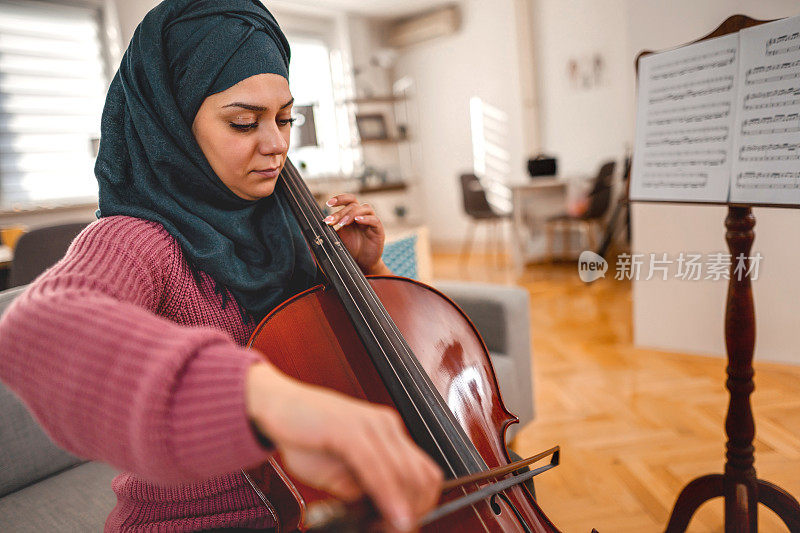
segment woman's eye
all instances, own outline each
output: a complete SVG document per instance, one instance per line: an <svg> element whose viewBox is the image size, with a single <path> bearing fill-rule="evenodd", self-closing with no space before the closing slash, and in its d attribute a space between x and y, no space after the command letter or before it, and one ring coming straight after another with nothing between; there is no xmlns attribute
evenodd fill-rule
<svg viewBox="0 0 800 533"><path fill-rule="evenodd" d="M256 122L248 124L244 124L230 123L230 126L235 129L239 131L248 131L255 128L258 124L257 122Z"/></svg>
<svg viewBox="0 0 800 533"><path fill-rule="evenodd" d="M293 124L297 119L293 117L294 118L284 119L279 119L278 122L281 126L285 126L291 124Z"/></svg>

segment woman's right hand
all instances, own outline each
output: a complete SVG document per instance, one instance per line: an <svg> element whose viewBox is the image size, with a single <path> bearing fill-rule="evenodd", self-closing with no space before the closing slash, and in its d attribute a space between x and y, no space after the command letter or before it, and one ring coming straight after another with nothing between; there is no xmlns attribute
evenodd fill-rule
<svg viewBox="0 0 800 533"><path fill-rule="evenodd" d="M350 397L332 390L300 382L282 373L268 362L252 364L247 374L246 401L248 414L258 427L274 444L287 470L299 480L345 501L353 501L366 494L395 528L402 530L410 529L439 500L443 475L438 465L411 440L400 417L393 409Z"/></svg>

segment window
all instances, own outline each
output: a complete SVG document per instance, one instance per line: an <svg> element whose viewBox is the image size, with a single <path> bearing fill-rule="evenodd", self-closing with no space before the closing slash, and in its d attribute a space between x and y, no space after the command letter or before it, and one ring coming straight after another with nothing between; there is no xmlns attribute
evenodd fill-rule
<svg viewBox="0 0 800 533"><path fill-rule="evenodd" d="M101 37L100 11L95 8L35 1L0 0L0 209L6 210L14 207L97 201L97 188L93 167L107 82Z"/></svg>
<svg viewBox="0 0 800 533"><path fill-rule="evenodd" d="M289 156L296 165L304 164L303 176L311 179L339 175L351 175L360 158L360 153L354 142L349 114L343 103L346 93L345 67L337 50L331 51L322 39L292 35L288 35L292 54L290 70L290 87L295 100L295 116L299 119L293 128ZM314 120L315 138L307 133L312 129L303 121Z"/></svg>

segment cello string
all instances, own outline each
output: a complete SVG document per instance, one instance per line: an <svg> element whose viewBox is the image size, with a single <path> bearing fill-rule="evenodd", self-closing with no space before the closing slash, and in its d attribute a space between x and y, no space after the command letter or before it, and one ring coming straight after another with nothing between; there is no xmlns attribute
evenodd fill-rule
<svg viewBox="0 0 800 533"><path fill-rule="evenodd" d="M345 268L350 267L348 273L350 279L362 298L367 304L386 337L392 345L406 373L413 376L408 364L412 365L420 378L425 379L427 375L418 360L413 354L396 325L361 272L350 254L332 242L335 251ZM486 465L471 442L465 439L465 435L456 428L456 432L463 448L478 468L485 469ZM298 171L292 166L288 167L292 173L293 184L300 189L299 193L303 199L307 209L312 212L319 209L315 201L309 200L298 183L303 183ZM447 417L450 424L455 425L459 423L451 419L446 415L453 413L434 389L432 396L443 416ZM434 415L439 426L447 433L441 420L436 416L435 412L425 396L417 380L411 380L427 407ZM449 434L447 438L458 454L461 464L466 470L471 471ZM386 327L394 336L387 334ZM332 232L338 239L338 235L333 230ZM367 299L373 300L371 306ZM431 382L428 388L433 388ZM320 224L323 228L328 226Z"/></svg>
<svg viewBox="0 0 800 533"><path fill-rule="evenodd" d="M368 305L382 332L397 354L399 362L403 364L404 370L413 377L413 374L408 367L408 362L412 362L420 377L427 377L417 359L413 355L393 321L377 298L376 294L363 275L350 254L340 246L333 246L334 251L344 266L351 281L364 302ZM428 400L424 395L417 381L412 382L420 394L428 409L433 413L435 412ZM317 209L316 202L308 199L307 194L303 194L301 189L301 195L307 208L311 210ZM435 404L443 412L449 412L449 408L440 401ZM296 185L300 178L295 168L292 177ZM405 352L408 360L403 360L401 352ZM439 395L433 395L435 400L439 399ZM332 230L333 235L339 236ZM437 421L442 428L441 421ZM372 300L371 306L368 300ZM462 437L462 445L465 445ZM462 460L462 466L466 466ZM383 316L383 323L380 322ZM313 205L312 209L309 204Z"/></svg>
<svg viewBox="0 0 800 533"><path fill-rule="evenodd" d="M408 375L415 376L409 367L410 364L417 373L418 379L424 380L431 397L440 414L437 416L416 378L412 382L428 408L434 416L446 418L448 424L452 425L463 450L455 449L460 456L463 451L468 455L475 467L480 471L488 468L471 441L461 430L459 422L454 419L452 412L434 386L394 322L350 254L340 246L334 246L335 252L344 266L350 269L348 273L352 282L367 305L372 301L371 310L395 352L399 361ZM319 209L306 187L296 168L291 167L293 181L299 187L306 205L312 212ZM469 469L464 458L460 458L460 462L467 470L474 471ZM338 240L338 234L333 230L331 234ZM439 426L444 429L442 420L437 420ZM448 441L455 446L452 439L448 436ZM319 220L323 214L319 211Z"/></svg>
<svg viewBox="0 0 800 533"><path fill-rule="evenodd" d="M321 222L320 211L317 217L313 217L309 220L309 213L313 213L315 208L318 212L320 210L315 201L309 206L309 199L305 196L310 196L310 192L306 189L304 192L300 184L304 185L298 172L287 158L287 164L284 169L288 169L291 180L299 183L290 183L290 180L284 179L285 188L292 196L299 208L306 204L305 209L298 209L302 215L306 223L312 228L315 222L321 230L320 232L323 237L328 239L340 261L342 261L341 255L336 251L337 247L327 234L325 228L332 232L338 240L338 235L328 226ZM412 400L411 403L424 425L426 430L439 450L442 457L447 464L448 468L453 476L457 477L449 459L439 445L438 441L434 438L429 426L410 396L398 373L384 349L382 343L377 343L386 361L406 395ZM355 299L350 291L349 287L345 284L341 274L335 264L332 260L328 251L324 246L320 246L323 250L329 261L332 269L339 278L343 286L352 302L356 303ZM479 512L473 504L470 507L478 518L484 531L489 532L489 529ZM467 468L464 460L453 443L445 430L445 437L453 446L456 451L457 457L465 469ZM374 338L377 338L371 328L359 306L355 305L356 309L361 316ZM348 253L344 256L354 263L352 256ZM444 429L440 420L435 416L436 422ZM461 492L466 495L466 487L461 487ZM355 281L351 272L348 272L351 281ZM292 186L297 186L299 190L297 192L292 190ZM419 390L419 386L413 379L412 382ZM374 315L374 311L369 304L367 306ZM366 281L363 275L356 277ZM376 297L370 287L369 291ZM383 329L382 325L378 322L378 326ZM427 402L423 395L423 399L428 407ZM343 265L347 266L347 261L345 260Z"/></svg>
<svg viewBox="0 0 800 533"><path fill-rule="evenodd" d="M448 467L453 476L457 475L446 455L439 445L425 419L414 402L405 385L400 378L398 373L384 349L381 343L377 343L389 366L396 377L398 382L407 396L411 401L410 403L413 405L420 419L423 423L427 432L431 436L431 440L435 443ZM348 294L348 296L354 304L357 300L354 298L341 273L332 260L328 251L324 246L320 246L330 262L333 271L339 278ZM297 198L297 195L293 189L289 186L288 180L285 180L287 186L286 188L298 205L302 207L305 202ZM371 334L375 337L375 334L365 317L360 307L356 305L355 307L369 329ZM302 215L309 227L313 227L312 219L309 219L307 212L304 210L300 210ZM322 223L319 223L322 235L326 237ZM462 466L467 467L464 463ZM305 206L307 210L309 206ZM348 276L352 279L352 276ZM428 406L429 410L430 406Z"/></svg>

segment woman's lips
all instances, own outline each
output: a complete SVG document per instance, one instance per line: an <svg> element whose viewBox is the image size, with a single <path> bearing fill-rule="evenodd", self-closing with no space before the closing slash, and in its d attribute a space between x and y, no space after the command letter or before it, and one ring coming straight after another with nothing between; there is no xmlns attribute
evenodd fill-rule
<svg viewBox="0 0 800 533"><path fill-rule="evenodd" d="M275 167L277 168L261 170L257 170L251 171L265 178L269 178L270 179L275 178L279 175L280 171L280 167Z"/></svg>

